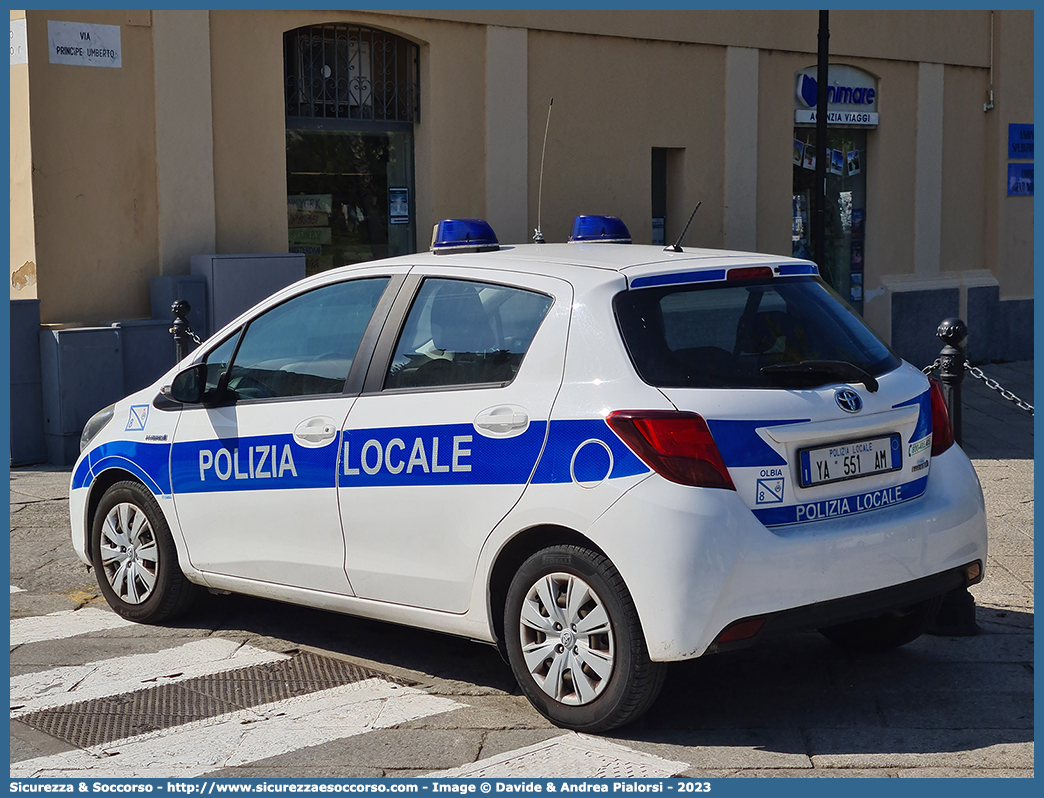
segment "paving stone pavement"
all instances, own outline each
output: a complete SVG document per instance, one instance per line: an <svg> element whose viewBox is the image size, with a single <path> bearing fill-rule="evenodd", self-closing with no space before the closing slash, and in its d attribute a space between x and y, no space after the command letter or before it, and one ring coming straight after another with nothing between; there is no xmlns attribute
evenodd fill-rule
<svg viewBox="0 0 1044 798"><path fill-rule="evenodd" d="M661 701L639 722L606 737L614 744L688 767L677 775L705 778L744 777L1031 777L1033 773L1033 581L1034 440L1032 418L970 376L965 382L963 446L975 464L985 496L990 530L990 549L985 580L973 589L981 635L965 638L924 636L898 651L862 658L840 651L814 632L776 639L750 650L672 665ZM468 641L244 597L208 597L205 611L175 626L114 628L68 640L22 645L11 651L11 676L135 654L149 654L215 635L281 653L310 646L418 683L423 692L457 701L461 708L210 773L216 776L284 777L413 776L465 766L538 745L563 734L530 709L494 650ZM69 469L41 466L11 470L11 584L22 590L11 594L11 619L89 607L105 610L92 574L74 558L69 541L67 498ZM66 750L42 733L12 723L12 763ZM1026 401L1033 403L1033 363L984 365L983 370Z"/></svg>

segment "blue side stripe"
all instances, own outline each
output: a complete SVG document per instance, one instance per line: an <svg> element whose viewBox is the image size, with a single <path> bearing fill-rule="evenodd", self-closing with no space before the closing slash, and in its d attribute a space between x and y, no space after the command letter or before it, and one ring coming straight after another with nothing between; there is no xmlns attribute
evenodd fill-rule
<svg viewBox="0 0 1044 798"><path fill-rule="evenodd" d="M171 444L163 443L150 443L130 441L112 441L101 445L90 451L87 457L82 460L73 475L72 484L73 489L85 487L92 483L96 475L109 468L122 468L132 473L140 479L158 495L168 495L171 491L171 485L168 460Z"/></svg>
<svg viewBox="0 0 1044 798"><path fill-rule="evenodd" d="M649 287L724 280L726 273L725 269L713 269L712 270L681 272L636 277L628 282L631 288Z"/></svg>
<svg viewBox="0 0 1044 798"><path fill-rule="evenodd" d="M932 423L930 397L930 389L926 389L923 393L909 400L900 403L892 406L895 408L917 405L919 409L918 417L915 428L910 437L909 442L914 443L923 439L932 432Z"/></svg>
<svg viewBox="0 0 1044 798"><path fill-rule="evenodd" d="M291 433L274 435L189 441L173 444L171 478L175 495L183 494L231 491L320 488L333 488L335 484L338 449L338 438L320 448L305 448L295 441Z"/></svg>
<svg viewBox="0 0 1044 798"><path fill-rule="evenodd" d="M383 428L345 431L344 440L347 457L340 462L340 483L342 487L371 486L460 485L525 485L529 480L545 440L547 422L534 422L520 435L508 438L488 438L478 434L471 423L402 428Z"/></svg>
<svg viewBox="0 0 1044 798"><path fill-rule="evenodd" d="M908 501L918 497L926 490L928 476L901 485L861 492L828 500L806 503L800 503L786 507L758 508L752 510L753 514L766 526L779 526L848 516Z"/></svg>
<svg viewBox="0 0 1044 798"><path fill-rule="evenodd" d="M598 449L605 450L600 446L581 446L587 441L599 441L607 446L612 455L612 470L608 477L614 479L649 473L650 469L620 440L603 419L588 420L557 420L551 422L550 433L545 450L533 479L534 484L568 483L572 481L571 468L575 471L578 481L599 480L604 474L609 462L607 456L603 461L598 454Z"/></svg>
<svg viewBox="0 0 1044 798"><path fill-rule="evenodd" d="M768 427L807 422L812 419L734 420L723 420L707 419L708 426L725 463L729 467L773 466L786 465L786 460L767 444L755 431L760 427Z"/></svg>
<svg viewBox="0 0 1044 798"><path fill-rule="evenodd" d="M566 483L573 481L590 482L648 473L649 469L611 430L603 419L531 423L524 433L508 438L488 438L478 434L472 423L346 430L323 447L303 447L289 434L225 438L163 444L116 441L99 446L77 467L73 487L85 487L105 468L120 467L132 472L158 494L184 494L236 491L376 486L457 485L525 485L530 479L539 484Z"/></svg>

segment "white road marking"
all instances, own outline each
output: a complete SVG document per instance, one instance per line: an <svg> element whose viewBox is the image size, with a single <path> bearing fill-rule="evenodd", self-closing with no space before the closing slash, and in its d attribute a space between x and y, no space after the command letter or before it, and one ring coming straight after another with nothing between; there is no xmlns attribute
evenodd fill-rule
<svg viewBox="0 0 1044 798"><path fill-rule="evenodd" d="M286 655L260 649L221 638L209 638L153 653L132 655L97 661L81 665L61 667L12 677L10 683L10 701L12 719L42 709L145 689L157 685L288 658Z"/></svg>
<svg viewBox="0 0 1044 798"><path fill-rule="evenodd" d="M10 589L11 594L17 593L20 592L26 592L22 588L12 585L11 584Z"/></svg>
<svg viewBox="0 0 1044 798"><path fill-rule="evenodd" d="M185 725L98 746L12 763L11 778L47 777L70 778L192 778L226 767L232 767L460 708L459 703L376 678Z"/></svg>
<svg viewBox="0 0 1044 798"><path fill-rule="evenodd" d="M593 736L570 732L540 743L456 768L429 773L424 777L443 778L668 778L690 769L691 765L685 762L673 761L631 749Z"/></svg>
<svg viewBox="0 0 1044 798"><path fill-rule="evenodd" d="M61 611L41 616L36 616L14 619L10 621L11 649L19 645L66 638L98 631L138 625L124 619L112 612L96 608L89 607L79 610Z"/></svg>

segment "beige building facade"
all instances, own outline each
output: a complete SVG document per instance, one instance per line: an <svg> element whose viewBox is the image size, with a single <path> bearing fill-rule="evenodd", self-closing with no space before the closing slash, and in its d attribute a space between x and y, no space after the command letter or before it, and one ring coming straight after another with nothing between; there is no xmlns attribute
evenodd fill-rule
<svg viewBox="0 0 1044 798"><path fill-rule="evenodd" d="M814 11L538 11L42 11L12 12L12 39L24 35L24 55L11 65L11 298L37 299L43 325L95 325L150 316L151 279L188 274L192 254L304 252L311 271L370 256L426 249L433 222L446 217L486 217L505 244L529 241L538 222L547 241L565 241L575 214L619 215L639 243L676 238L697 201L702 203L685 244L799 255L811 220L805 155L815 131L802 100L802 71L816 64L818 14ZM1033 160L1009 158L1009 125L1033 123L1033 16L1031 11L831 12L831 78L840 98L849 78L862 81L856 112L831 123L828 222L835 286L899 354L921 361L939 349L933 330L943 316L960 315L970 323L972 355L981 359L1024 357L1033 340L1033 197L1009 195L1009 165ZM318 117L301 114L302 70L330 70L325 83L337 84L336 65L308 63L305 28L361 64ZM382 58L394 47L402 68L395 76L403 105L391 116L350 111L371 102ZM108 64L69 54L68 35L107 37ZM337 161L349 145L366 150L364 168ZM371 87L350 86L354 74Z"/></svg>

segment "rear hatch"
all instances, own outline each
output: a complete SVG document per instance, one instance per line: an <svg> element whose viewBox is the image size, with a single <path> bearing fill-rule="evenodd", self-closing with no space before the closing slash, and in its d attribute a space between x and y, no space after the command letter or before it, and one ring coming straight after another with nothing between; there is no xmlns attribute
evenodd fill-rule
<svg viewBox="0 0 1044 798"><path fill-rule="evenodd" d="M706 421L738 493L751 510L766 526L783 526L864 513L913 499L924 493L931 462L931 407L928 380L915 368L904 363L873 335L860 318L815 275L777 276L773 269L740 270L737 278L697 282L679 282L629 290L617 296L614 310L634 366L644 381L659 388L679 410L699 413Z"/></svg>

